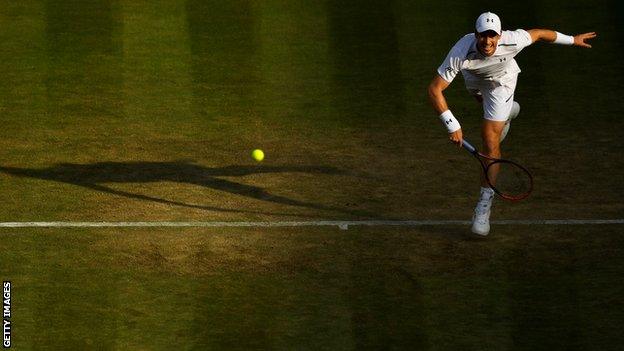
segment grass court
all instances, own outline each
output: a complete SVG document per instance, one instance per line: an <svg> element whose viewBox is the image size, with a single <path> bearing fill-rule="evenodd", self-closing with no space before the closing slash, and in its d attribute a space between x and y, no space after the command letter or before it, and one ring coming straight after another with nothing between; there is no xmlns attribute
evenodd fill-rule
<svg viewBox="0 0 624 351"><path fill-rule="evenodd" d="M525 1L521 3L403 1L99 0L6 2L0 9L0 200L0 222L263 222L345 220L469 220L478 195L479 167L469 155L450 144L426 97L426 88L451 46L473 28L475 17L488 9L500 15L504 29L548 28L569 34L597 31L592 50L539 43L524 49L516 58L521 68L515 99L523 108L503 145L503 154L529 167L535 179L535 191L519 204L495 200L492 220L624 219L623 71L622 67L624 6L616 1ZM323 227L107 228L0 228L0 278L12 281L12 349L104 349L119 350L204 349L349 350L376 349L487 350L603 350L620 348L624 341L620 328L624 320L624 225L494 225L487 239L474 238L465 224L406 227L384 226ZM451 108L462 123L465 137L478 142L482 108L468 95L459 76L445 93ZM267 156L260 164L249 153L259 147Z"/></svg>

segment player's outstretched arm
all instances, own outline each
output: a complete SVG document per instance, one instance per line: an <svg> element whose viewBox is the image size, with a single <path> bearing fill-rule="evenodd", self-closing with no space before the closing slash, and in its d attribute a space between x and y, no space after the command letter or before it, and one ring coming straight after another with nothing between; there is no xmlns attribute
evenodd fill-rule
<svg viewBox="0 0 624 351"><path fill-rule="evenodd" d="M575 36L569 36L552 30L542 29L532 29L527 31L530 35L533 42L542 41L558 44L580 46L580 47L591 48L591 45L585 42L596 37L598 35L594 32L591 32L579 34Z"/></svg>

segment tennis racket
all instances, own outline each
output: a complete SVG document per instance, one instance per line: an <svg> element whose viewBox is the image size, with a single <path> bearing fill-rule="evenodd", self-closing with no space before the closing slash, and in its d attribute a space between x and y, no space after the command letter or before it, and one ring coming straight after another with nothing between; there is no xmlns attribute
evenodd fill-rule
<svg viewBox="0 0 624 351"><path fill-rule="evenodd" d="M462 147L472 154L481 164L487 184L494 190L494 192L504 199L512 201L519 201L529 196L533 188L533 178L529 171L521 165L513 161L489 157L481 153L473 146L469 142L464 139L462 143Z"/></svg>

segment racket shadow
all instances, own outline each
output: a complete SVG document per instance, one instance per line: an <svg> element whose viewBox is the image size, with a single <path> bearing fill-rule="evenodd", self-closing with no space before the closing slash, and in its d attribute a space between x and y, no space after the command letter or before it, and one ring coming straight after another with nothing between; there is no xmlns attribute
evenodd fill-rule
<svg viewBox="0 0 624 351"><path fill-rule="evenodd" d="M114 189L105 184L118 183L174 182L195 185L231 194L277 204L307 208L338 213L355 217L379 218L365 211L344 209L339 207L295 199L270 193L261 187L221 178L222 177L240 177L253 174L284 173L298 173L332 175L347 175L347 172L333 167L304 165L304 166L283 165L279 166L257 166L235 165L213 168L198 165L188 161L162 162L136 161L138 162L101 162L90 164L61 163L47 168L21 168L0 166L0 172L18 177L26 177L69 184L114 195L140 200L212 211L279 215L305 217L305 215L284 213L267 213L259 211L225 208L193 204Z"/></svg>

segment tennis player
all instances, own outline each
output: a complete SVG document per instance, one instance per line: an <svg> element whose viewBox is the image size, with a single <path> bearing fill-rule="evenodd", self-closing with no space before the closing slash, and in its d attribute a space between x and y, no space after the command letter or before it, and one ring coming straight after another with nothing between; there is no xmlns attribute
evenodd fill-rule
<svg viewBox="0 0 624 351"><path fill-rule="evenodd" d="M505 137L510 127L510 121L518 115L521 106L513 99L518 75L521 71L514 58L522 49L538 41L545 41L550 43L591 48L586 41L597 36L594 32L570 36L552 30L540 29L503 31L500 18L495 13L485 12L476 19L475 32L463 36L451 49L428 88L429 98L436 112L449 133L450 141L462 146L462 130L458 120L449 109L443 92L450 84L458 73L461 72L467 89L482 105L484 114L481 131L483 144L482 152L489 157L501 158L500 143ZM490 229L489 219L494 192L482 178L480 196L475 209L472 224L472 233L486 236Z"/></svg>

